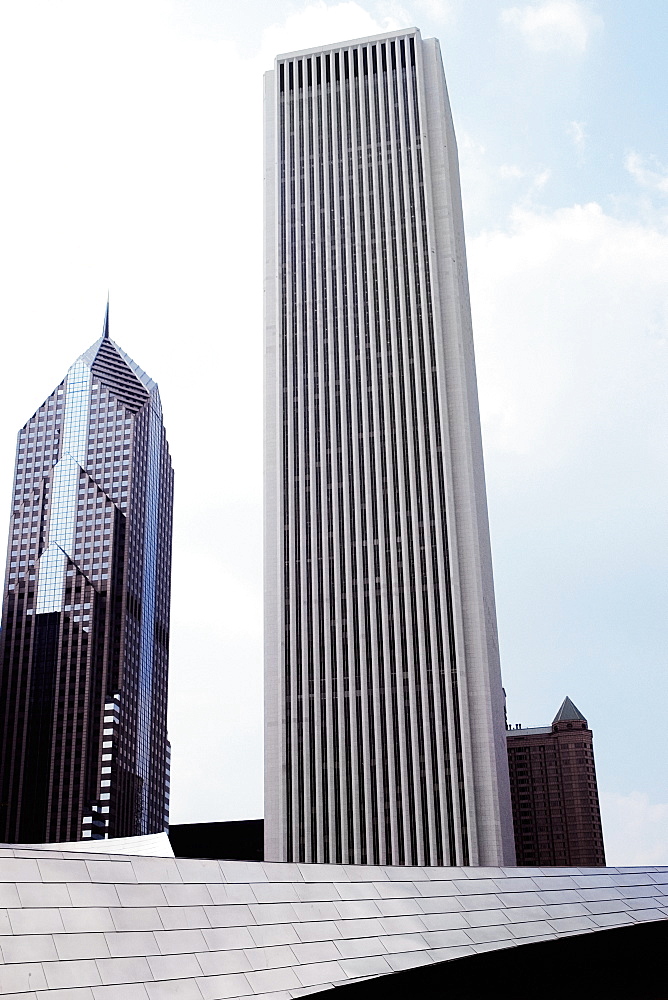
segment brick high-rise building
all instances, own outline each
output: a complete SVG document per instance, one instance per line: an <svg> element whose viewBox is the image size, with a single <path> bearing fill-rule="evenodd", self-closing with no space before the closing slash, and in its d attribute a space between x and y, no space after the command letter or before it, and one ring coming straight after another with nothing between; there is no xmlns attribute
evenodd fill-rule
<svg viewBox="0 0 668 1000"><path fill-rule="evenodd" d="M154 833L165 828L168 820L169 748L166 729L173 477L157 385L109 338L108 307L102 337L72 365L65 377L19 432L0 641L0 842L53 842Z"/></svg>
<svg viewBox="0 0 668 1000"><path fill-rule="evenodd" d="M588 867L606 865L593 750L593 736L585 718L567 696L550 726L534 728L515 727L507 730L507 739L517 864L529 866L561 866Z"/></svg>
<svg viewBox="0 0 668 1000"><path fill-rule="evenodd" d="M265 411L265 677L265 841L268 860L381 864L512 865L514 853L495 607L456 143L438 42L410 29L280 56L266 78Z"/></svg>

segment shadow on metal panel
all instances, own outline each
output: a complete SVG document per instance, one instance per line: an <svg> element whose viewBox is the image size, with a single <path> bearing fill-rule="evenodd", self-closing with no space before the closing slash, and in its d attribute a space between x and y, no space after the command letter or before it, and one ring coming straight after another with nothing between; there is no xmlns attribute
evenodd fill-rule
<svg viewBox="0 0 668 1000"><path fill-rule="evenodd" d="M169 831L169 839L176 858L209 859L247 861L262 861L264 857L264 820L251 820L171 825Z"/></svg>
<svg viewBox="0 0 668 1000"><path fill-rule="evenodd" d="M609 1000L666 1000L668 996L668 919L627 927L607 929L554 940L530 943L450 960L338 986L318 993L318 998L342 1000L386 1000L390 997L442 998L446 1000L475 1000L488 997L495 1000L534 996L544 1000L562 1000L566 994Z"/></svg>

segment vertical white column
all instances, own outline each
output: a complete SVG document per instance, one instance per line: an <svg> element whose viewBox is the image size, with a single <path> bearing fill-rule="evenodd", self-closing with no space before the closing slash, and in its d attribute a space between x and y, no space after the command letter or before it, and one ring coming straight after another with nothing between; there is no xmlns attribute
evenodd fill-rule
<svg viewBox="0 0 668 1000"><path fill-rule="evenodd" d="M266 73L264 80L264 126L265 130L264 193L265 228L264 237L264 559L264 800L265 859L270 860L284 860L285 812L283 762L284 715L284 692L282 680L282 665L284 660L283 601L279 547L282 535L284 497L282 488L280 454L282 427L281 391L277 336L277 243L281 236L277 216L279 178L276 146L277 106L273 73Z"/></svg>

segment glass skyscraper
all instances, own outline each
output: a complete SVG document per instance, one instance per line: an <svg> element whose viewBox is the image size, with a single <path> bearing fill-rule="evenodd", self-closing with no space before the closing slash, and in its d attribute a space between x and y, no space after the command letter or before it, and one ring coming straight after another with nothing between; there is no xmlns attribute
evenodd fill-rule
<svg viewBox="0 0 668 1000"><path fill-rule="evenodd" d="M434 865L512 865L514 848L486 499L456 145L438 43L413 29L279 56L265 86L265 440L265 857L290 861Z"/></svg>
<svg viewBox="0 0 668 1000"><path fill-rule="evenodd" d="M52 842L146 834L163 830L168 825L169 751L166 726L170 596L173 475L157 386L110 338L108 305L102 337L71 366L65 378L19 431L0 640L0 842Z"/></svg>

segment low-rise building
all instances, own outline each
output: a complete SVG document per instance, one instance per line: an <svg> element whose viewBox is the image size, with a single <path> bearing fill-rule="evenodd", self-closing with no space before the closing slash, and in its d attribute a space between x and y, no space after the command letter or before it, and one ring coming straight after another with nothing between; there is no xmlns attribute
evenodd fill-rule
<svg viewBox="0 0 668 1000"><path fill-rule="evenodd" d="M507 730L507 740L517 864L524 866L605 866L605 857L593 749L593 735L584 716L567 696L550 726L533 728L514 727Z"/></svg>

